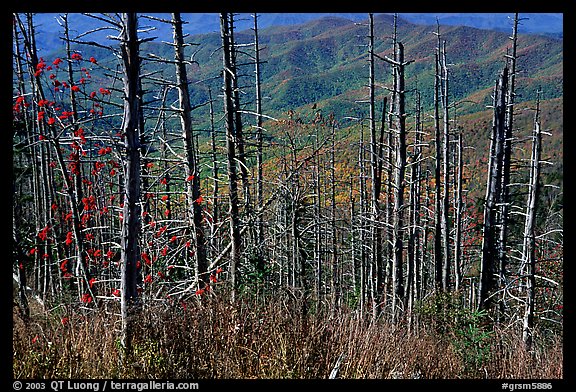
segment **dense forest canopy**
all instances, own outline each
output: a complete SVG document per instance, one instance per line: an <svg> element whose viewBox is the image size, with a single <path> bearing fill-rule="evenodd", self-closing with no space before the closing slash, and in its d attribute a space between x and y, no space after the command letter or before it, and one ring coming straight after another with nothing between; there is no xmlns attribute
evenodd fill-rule
<svg viewBox="0 0 576 392"><path fill-rule="evenodd" d="M529 363L504 351L516 339L532 362L545 357L534 353L561 349L563 326L563 44L560 38L523 33L523 14L510 14L508 32L438 24L416 25L393 14L365 15L356 22L334 15L297 24L259 28L260 15L219 14L219 31L187 36L188 14L126 14L82 14L91 23L75 24L76 14L57 14L58 32L46 39L46 15L18 14L13 15L13 271L16 327L13 342L22 359L14 359L14 377L54 377L59 367L39 366L34 356L52 359L49 347L38 344L33 319L57 335L70 324L115 325L110 337L121 367L113 367L115 376L142 376L135 364L147 356L161 357L173 365L147 362L147 371L169 378L177 366L195 377L243 377L251 371L220 372L218 362L207 370L196 363L183 364L165 352L195 353L198 336L179 328L219 309L234 325L238 317L257 324L279 339L273 324L290 321L264 317L284 306L302 337L326 320L338 319L343 331L362 319L363 336L380 336L403 329L426 342L444 334L462 368L455 374L442 367L402 370L402 377L480 377L523 377L538 374L534 366L518 369L497 359L498 355ZM363 366L340 352L320 353L329 357L320 368L329 372L337 358L343 377L386 377L396 373ZM140 332L144 325L161 320L164 330L178 331L191 340L180 349L167 349L165 337ZM265 367L258 353L260 375L276 377L319 377L301 362L279 372ZM550 366L538 368L549 378L559 378L556 357ZM79 368L77 376L103 374L95 368ZM39 50L37 41L53 50Z"/></svg>

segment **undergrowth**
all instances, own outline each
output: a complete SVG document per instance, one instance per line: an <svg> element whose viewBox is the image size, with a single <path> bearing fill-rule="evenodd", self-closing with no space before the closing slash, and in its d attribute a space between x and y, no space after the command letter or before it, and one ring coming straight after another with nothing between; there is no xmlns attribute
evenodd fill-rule
<svg viewBox="0 0 576 392"><path fill-rule="evenodd" d="M443 329L433 322L434 315L423 306L418 310L417 321L409 330L404 323L392 324L384 319L374 321L351 310L316 309L303 317L301 304L286 298L241 298L233 304L221 297L212 296L200 299L194 298L178 303L143 307L134 328L133 351L124 357L118 337L120 324L117 309L85 310L60 309L52 312L35 311L29 320L23 321L17 312L13 311L13 374L15 378L46 378L231 379L323 379L328 377L338 358L343 357L338 377L347 379L368 378L386 379L391 378L453 379L466 378L530 378L553 379L562 378L562 342L560 337L553 342L542 343L531 353L522 348L520 337L509 330L488 329L482 322L482 315L467 311L452 315L453 324L443 323Z"/></svg>

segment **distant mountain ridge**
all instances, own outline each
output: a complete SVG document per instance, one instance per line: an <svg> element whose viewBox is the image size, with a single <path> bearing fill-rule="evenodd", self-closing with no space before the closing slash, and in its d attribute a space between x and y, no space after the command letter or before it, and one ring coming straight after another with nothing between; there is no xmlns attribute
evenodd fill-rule
<svg viewBox="0 0 576 392"><path fill-rule="evenodd" d="M326 111L347 116L366 93L367 63L366 39L367 29L366 23L358 23L350 19L352 15L368 19L366 14L336 14L317 17L321 14L306 14L307 23L291 24L304 14L262 14L259 18L259 37L262 48L261 58L267 63L262 66L262 90L271 97L265 101L266 108L276 113L310 104L315 102ZM447 42L448 59L451 63L451 94L454 99L465 99L472 96L479 106L488 104L493 83L502 67L505 53L510 44L511 25L507 32L441 24L440 17L449 17L445 14L438 16L443 40ZM543 85L545 99L563 96L563 40L537 35L527 36L525 29L527 20L523 20L519 28L519 69L523 70L519 77L519 100L530 100L538 86ZM404 43L406 57L414 61L407 70L408 83L418 83L424 94L430 94L433 83L433 58L437 40L432 32L436 30L436 25L415 24L398 17L398 39ZM212 79L221 71L221 59L213 54L221 47L219 30L209 33L190 35L186 40L196 44L192 50L198 65L191 73L191 78L196 81L191 89L193 104L205 102L208 98L208 85L200 81ZM142 35L160 37L154 42L149 42L143 49L143 53L153 53L166 58L172 58L171 47L161 41L171 41L171 25L143 18L139 25L143 30L153 24L160 28ZM391 14L375 14L376 50L379 55L390 55L393 18ZM78 14L69 14L69 23L72 30L81 33L103 26L101 21ZM240 15L236 23L237 29L235 37L238 43L247 44L253 41L253 33L249 28L253 22L252 15ZM47 33L50 21L47 14L37 14L38 45L43 45L48 39L57 40L59 34ZM390 76L388 65L380 61L376 68L378 81L386 85ZM200 14L185 14L183 19L188 22L185 26L187 32L196 25ZM294 19L282 19L287 25L277 25L279 15L292 15ZM108 54L91 53L103 61ZM214 92L221 87L216 80L211 87ZM115 31L107 30L101 33L103 39ZM431 102L431 96L423 96L423 102ZM495 18L505 16L506 20L513 15L491 15ZM170 14L155 15L169 20ZM203 25L207 25L209 17L205 15ZM62 51L62 43L58 43L58 49ZM169 66L164 72L173 72ZM53 23L56 14L51 15Z"/></svg>
<svg viewBox="0 0 576 392"><path fill-rule="evenodd" d="M344 18L332 16L310 21L304 24L264 28L260 30L259 42L264 48L260 56L267 63L262 66L262 89L270 98L265 103L268 110L282 111L288 108L296 109L315 102L327 113L333 111L340 115L349 115L358 105L354 102L365 98L367 78L366 26L354 23ZM460 26L441 26L442 39L446 40L448 57L451 67L451 94L454 99L465 99L472 95L481 108L490 103L490 95L493 84L504 63L504 56L510 44L509 36L511 31L506 33ZM526 36L522 30L519 40L519 68L522 72L518 79L520 100L533 99L534 91L542 84L547 99L562 96L563 75L562 71L563 53L562 41L542 36ZM423 91L423 101L431 102L430 90L433 85L434 64L433 59L437 39L433 32L437 27L428 25L417 25L398 19L398 38L404 45L407 58L415 61L407 69L407 84L417 84ZM195 58L200 65L193 75L198 80L207 79L221 67L219 57L210 55L220 46L219 33L198 36ZM381 14L375 16L376 54L391 56L391 40L393 19L391 15ZM388 84L391 73L386 63L378 61L375 75L380 83ZM252 42L252 31L237 32L235 37L239 43ZM207 97L200 84L194 88L200 102Z"/></svg>
<svg viewBox="0 0 576 392"><path fill-rule="evenodd" d="M498 13L398 13L399 17L411 23L425 25L436 24L436 19L442 25L459 25L497 31L510 31L512 14ZM259 28L296 25L325 17L339 17L354 22L367 21L367 13L261 13L258 20ZM542 34L558 37L562 37L563 31L563 14L555 13L527 13L521 15L521 28L523 33ZM58 14L54 13L39 13L34 16L38 26L39 39L38 44L41 51L51 51L60 45L60 36L61 28L56 21ZM183 19L187 22L183 28L185 33L192 35L205 34L219 31L219 19L217 13L183 13ZM156 21L141 19L141 25L155 27L156 30L148 34L157 37L161 40L170 40L171 34L170 26ZM82 24L84 31L89 30L92 25L100 25L100 22L81 14L69 14L69 21L72 26ZM249 14L239 14L235 23L237 31L247 30L253 26L253 16ZM111 31L105 31L90 35L95 39L104 39ZM169 19L171 14L153 14L162 18Z"/></svg>
<svg viewBox="0 0 576 392"><path fill-rule="evenodd" d="M512 14L506 13L440 13L436 14L426 13L406 13L399 15L409 21L416 24L436 24L436 17L441 25L459 25L483 29L501 31L507 32L511 30L511 23ZM522 20L520 22L522 31L526 33L537 34L561 35L563 32L563 14L557 13L521 13L519 15Z"/></svg>

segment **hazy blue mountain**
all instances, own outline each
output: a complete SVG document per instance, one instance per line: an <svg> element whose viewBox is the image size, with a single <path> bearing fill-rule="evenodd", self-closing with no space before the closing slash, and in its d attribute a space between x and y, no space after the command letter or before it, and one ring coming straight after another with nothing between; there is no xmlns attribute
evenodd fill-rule
<svg viewBox="0 0 576 392"><path fill-rule="evenodd" d="M512 14L506 13L440 13L436 14L428 13L405 13L400 15L405 19L416 24L436 24L436 17L441 25L460 25L485 29L501 31L510 31ZM563 33L563 14L557 13L527 13L519 15L522 20L520 22L522 31L527 33L546 34L558 35Z"/></svg>
<svg viewBox="0 0 576 392"><path fill-rule="evenodd" d="M268 13L259 15L258 23L260 28L264 28L273 26L294 25L303 23L326 16L338 16L353 21L359 21L367 18L367 14L343 13ZM40 50L44 52L52 51L61 44L62 29L58 22L58 13L36 13L35 18L38 34L37 43ZM184 33L191 35L211 33L219 31L220 27L219 15L215 13L183 13L182 18L186 23L183 27ZM142 18L140 22L140 28L154 27L154 31L149 31L145 35L157 37L161 40L168 41L172 39L172 30L169 24L155 20ZM102 21L77 13L70 13L69 18L69 25L73 28L80 26L82 33L103 26ZM235 23L237 31L247 30L253 26L253 14L239 14ZM87 40L102 41L109 35L117 34L113 29L94 32L82 39ZM170 19L170 13L160 13L152 15L157 18ZM69 35L74 36L74 31Z"/></svg>
<svg viewBox="0 0 576 392"><path fill-rule="evenodd" d="M512 14L495 13L400 13L400 17L414 24L436 24L437 18L441 25L459 25L499 31L510 31ZM264 13L259 15L259 27L264 28L273 26L294 25L304 23L327 16L336 16L355 22L367 20L367 14L363 13ZM521 29L523 33L530 33L543 34L561 37L563 32L563 14L541 13L527 13L522 15ZM62 29L57 22L58 13L38 13L35 17L38 33L38 44L41 51L48 52L59 46L61 42L60 38ZM191 35L204 34L219 31L219 19L217 13L184 13L183 18L187 23L184 27L184 32ZM148 36L155 36L160 40L171 41L172 33L170 25L154 20L142 20L140 22L142 28L153 26L155 30L148 32ZM81 14L75 13L69 15L69 22L73 29L80 25L83 32L102 26L102 22ZM238 32L253 27L253 18L251 14L240 14L237 19L236 25ZM102 30L89 35L90 40L102 40L108 35L116 35L114 30ZM153 14L160 18L169 19L171 14Z"/></svg>

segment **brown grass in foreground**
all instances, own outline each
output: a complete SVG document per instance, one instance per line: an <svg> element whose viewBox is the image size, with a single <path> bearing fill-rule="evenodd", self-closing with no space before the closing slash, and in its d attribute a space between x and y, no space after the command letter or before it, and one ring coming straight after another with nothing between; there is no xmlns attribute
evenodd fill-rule
<svg viewBox="0 0 576 392"><path fill-rule="evenodd" d="M53 378L222 379L284 378L313 379L327 378L339 357L344 354L338 377L346 379L373 378L383 379L396 378L448 379L471 378L559 379L563 377L562 367L563 355L560 336L554 343L540 344L532 354L522 348L519 337L508 332L493 331L488 338L468 346L451 331L440 334L432 327L421 324L417 331L409 332L405 326L394 326L385 321L371 322L350 311L310 313L306 318L301 317L300 307L292 301L276 299L258 300L243 299L232 305L224 299L212 298L195 299L173 306L156 306L143 309L137 322L133 353L123 362L118 339L119 318L110 310L81 314L68 311L57 315L36 312L26 325L15 310L13 314L13 374L15 378Z"/></svg>

